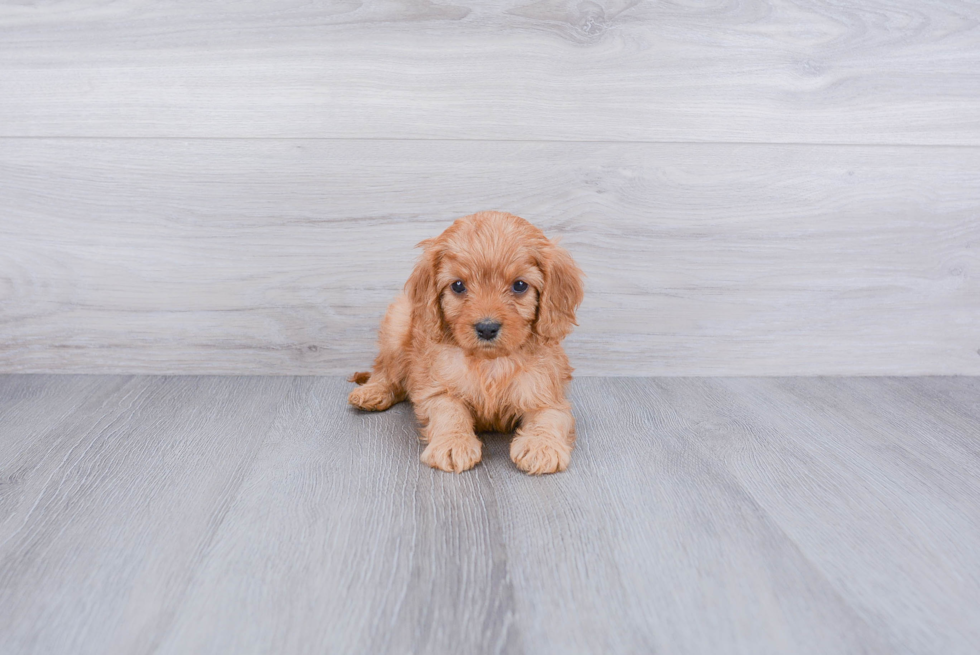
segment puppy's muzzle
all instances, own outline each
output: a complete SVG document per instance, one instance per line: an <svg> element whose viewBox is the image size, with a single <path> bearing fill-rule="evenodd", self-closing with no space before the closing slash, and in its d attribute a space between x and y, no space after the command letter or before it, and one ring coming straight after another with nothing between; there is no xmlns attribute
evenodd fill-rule
<svg viewBox="0 0 980 655"><path fill-rule="evenodd" d="M484 319L474 325L474 328L479 339L483 341L491 341L495 339L500 331L501 323L490 319Z"/></svg>

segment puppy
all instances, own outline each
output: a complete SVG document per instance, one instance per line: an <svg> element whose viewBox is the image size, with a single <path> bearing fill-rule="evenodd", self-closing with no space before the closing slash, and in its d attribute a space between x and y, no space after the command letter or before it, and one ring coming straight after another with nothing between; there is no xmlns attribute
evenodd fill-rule
<svg viewBox="0 0 980 655"><path fill-rule="evenodd" d="M574 419L564 393L573 371L560 343L575 324L575 311L583 299L582 274L568 253L547 239L541 231L520 217L500 212L482 212L458 219L438 237L419 243L425 249L400 295L390 305L379 329L379 353L370 373L355 373L349 380L363 385L349 393L349 403L363 410L381 411L407 398L412 402L426 447L420 459L430 467L458 473L470 469L482 459L482 444L475 431L516 432L509 453L518 468L532 475L566 470L575 439Z"/></svg>

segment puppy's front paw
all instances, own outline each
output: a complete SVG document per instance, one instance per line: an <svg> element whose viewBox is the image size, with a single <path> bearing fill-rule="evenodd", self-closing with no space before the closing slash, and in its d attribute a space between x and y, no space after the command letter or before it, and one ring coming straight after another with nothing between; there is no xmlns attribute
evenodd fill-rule
<svg viewBox="0 0 980 655"><path fill-rule="evenodd" d="M426 447L421 455L421 461L431 467L445 471L459 473L471 469L482 459L482 442L474 436L462 436L457 438L434 440Z"/></svg>
<svg viewBox="0 0 980 655"><path fill-rule="evenodd" d="M538 475L560 472L566 470L570 462L571 452L572 447L548 436L518 434L511 443L510 456L519 469L529 474Z"/></svg>
<svg viewBox="0 0 980 655"><path fill-rule="evenodd" d="M350 392L348 399L350 404L362 410L369 411L382 411L387 409L392 405L394 400L393 395L390 391L379 385L375 385L368 383Z"/></svg>

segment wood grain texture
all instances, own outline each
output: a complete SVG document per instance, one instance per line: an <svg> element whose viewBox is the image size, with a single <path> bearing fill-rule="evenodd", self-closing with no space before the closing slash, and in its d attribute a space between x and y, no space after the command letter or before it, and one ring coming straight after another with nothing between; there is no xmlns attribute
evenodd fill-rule
<svg viewBox="0 0 980 655"><path fill-rule="evenodd" d="M619 375L980 374L980 289L980 148L690 145L285 140L9 139L0 142L0 370L7 372L345 374L370 364L379 318L410 272L417 242L438 233L455 218L481 208L501 209L523 215L562 240L588 274L586 299L567 349L579 373Z"/></svg>
<svg viewBox="0 0 980 655"><path fill-rule="evenodd" d="M173 614L193 577L195 563L205 554L275 415L285 381L281 378L175 378L42 378L4 379L3 404L12 396L23 396L12 410L6 406L2 423L3 472L2 521L0 541L0 651L7 653L117 653L151 652L171 624ZM32 415L61 416L61 420L36 422ZM74 384L75 394L64 392Z"/></svg>
<svg viewBox="0 0 980 655"><path fill-rule="evenodd" d="M980 568L972 543L980 538L980 506L976 497L980 459L977 455L978 422L951 415L949 399L910 403L919 382L905 379L832 378L740 379L704 380L636 381L636 398L657 398L636 406L656 424L664 426L658 433L681 435L722 465L801 552L804 559L823 573L839 599L855 612L863 627L884 640L870 652L966 652L965 645L979 646ZM941 380L943 386L972 394L979 390L976 379ZM907 557L912 549L938 564L927 576Z"/></svg>
<svg viewBox="0 0 980 655"><path fill-rule="evenodd" d="M815 1L675 2L509 0L489 3L441 4L410 0L388 3L254 2L203 6L130 0L108 4L73 0L56 3L4 3L0 11L0 136L122 136L421 138L837 143L980 144L980 6L968 1L887 0L840 4Z"/></svg>
<svg viewBox="0 0 980 655"><path fill-rule="evenodd" d="M505 435L487 435L484 463L464 475L443 474L420 465L414 420L406 404L382 414L359 414L344 405L348 384L334 378L128 378L93 376L4 376L0 380L0 650L6 653L369 652L568 653L975 653L979 646L980 453L976 445L980 383L974 378L577 379L571 388L580 441L568 472L534 479L520 474L508 459Z"/></svg>

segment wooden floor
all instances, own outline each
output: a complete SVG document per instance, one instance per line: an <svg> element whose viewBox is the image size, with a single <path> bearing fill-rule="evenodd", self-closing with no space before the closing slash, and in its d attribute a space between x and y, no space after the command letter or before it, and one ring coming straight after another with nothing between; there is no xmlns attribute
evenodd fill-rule
<svg viewBox="0 0 980 655"><path fill-rule="evenodd" d="M347 383L337 378L0 376L0 653L18 653L858 653L977 653L980 646L980 380L972 378L580 378L572 386L580 440L569 472L541 479L524 476L508 461L506 437L488 436L484 463L465 475L444 474L419 465L415 425L406 404L382 414L359 414L346 406Z"/></svg>

